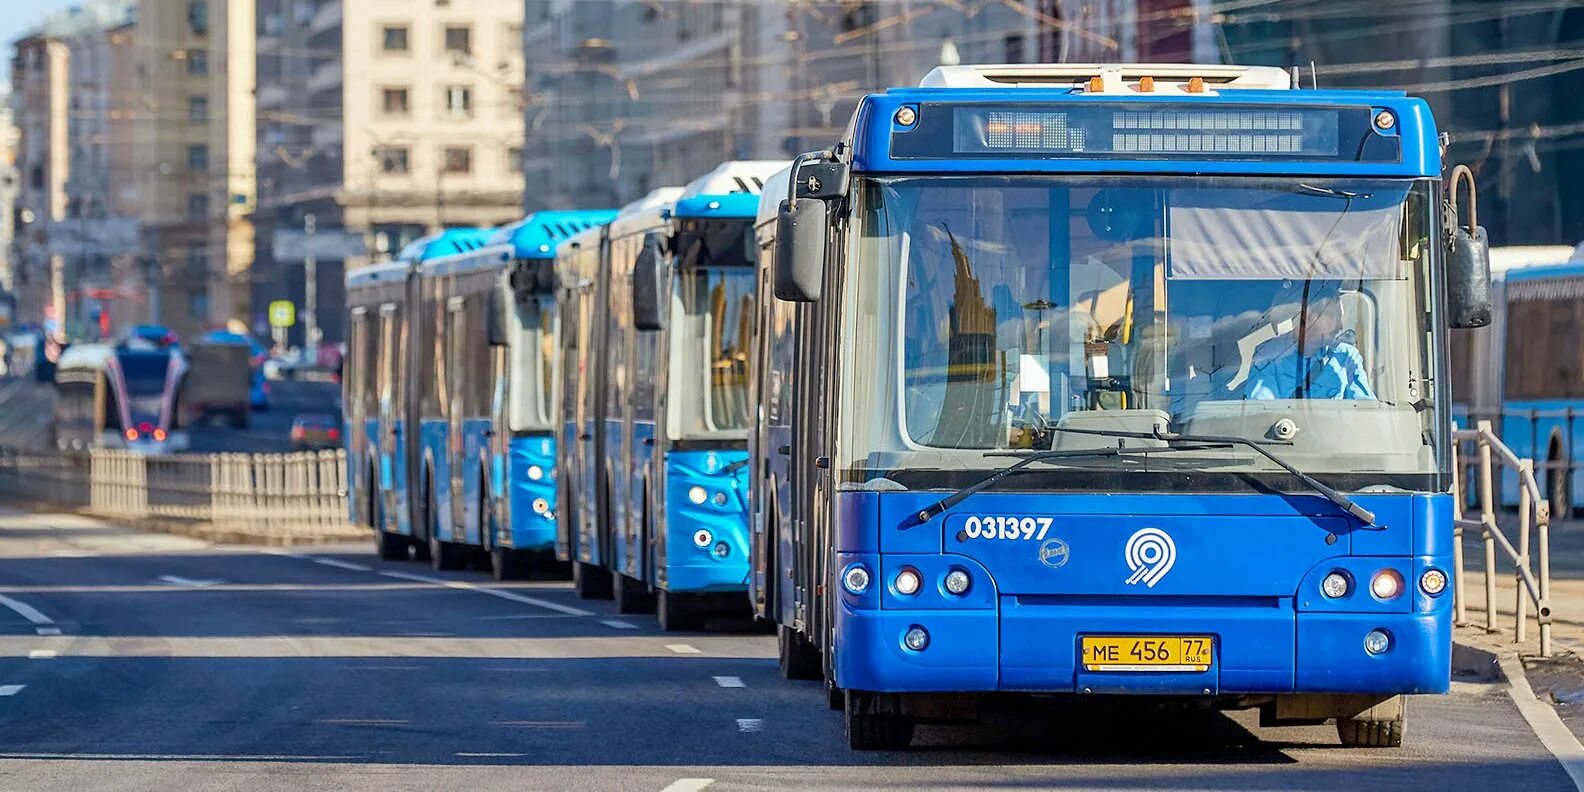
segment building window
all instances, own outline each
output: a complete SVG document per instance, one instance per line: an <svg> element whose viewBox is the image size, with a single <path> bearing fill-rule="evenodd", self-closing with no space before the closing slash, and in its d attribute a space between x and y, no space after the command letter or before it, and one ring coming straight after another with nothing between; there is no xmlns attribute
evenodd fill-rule
<svg viewBox="0 0 1584 792"><path fill-rule="evenodd" d="M471 118L473 108L472 95L472 90L470 86L453 85L445 88L445 114L452 118Z"/></svg>
<svg viewBox="0 0 1584 792"><path fill-rule="evenodd" d="M192 32L197 35L206 35L209 28L209 12L207 0L192 0L188 3L187 18Z"/></svg>
<svg viewBox="0 0 1584 792"><path fill-rule="evenodd" d="M472 149L468 147L446 147L443 152L442 172L448 174L468 174L472 172Z"/></svg>
<svg viewBox="0 0 1584 792"><path fill-rule="evenodd" d="M471 27L463 25L449 25L444 28L443 38L445 51L452 54L461 55L472 55Z"/></svg>
<svg viewBox="0 0 1584 792"><path fill-rule="evenodd" d="M209 74L209 69L208 54L205 49L188 50L186 59L187 65L187 71L189 75L199 76Z"/></svg>
<svg viewBox="0 0 1584 792"><path fill-rule="evenodd" d="M382 50L387 53L406 53L410 50L409 35L409 28L405 25L384 25L382 29Z"/></svg>
<svg viewBox="0 0 1584 792"><path fill-rule="evenodd" d="M511 173L521 173L523 169L523 147L512 146L507 149L507 170Z"/></svg>
<svg viewBox="0 0 1584 792"><path fill-rule="evenodd" d="M187 157L188 167L194 171L207 171L209 164L209 146L201 144L188 145L187 152Z"/></svg>
<svg viewBox="0 0 1584 792"><path fill-rule="evenodd" d="M382 89L382 110L384 114L392 116L407 116L410 112L410 106L409 89L405 87L390 87Z"/></svg>
<svg viewBox="0 0 1584 792"><path fill-rule="evenodd" d="M387 175L404 175L409 173L410 163L410 149L404 146L383 146L376 148L375 153L381 173Z"/></svg>
<svg viewBox="0 0 1584 792"><path fill-rule="evenodd" d="M504 33L504 40L502 44L502 52L507 56L521 56L524 48L524 25L515 23L506 25Z"/></svg>
<svg viewBox="0 0 1584 792"><path fill-rule="evenodd" d="M188 215L192 218L205 218L208 216L210 203L208 194L203 193L196 193L188 195Z"/></svg>
<svg viewBox="0 0 1584 792"><path fill-rule="evenodd" d="M195 123L203 123L209 121L209 98L202 96L193 96L188 98L188 113L189 121Z"/></svg>

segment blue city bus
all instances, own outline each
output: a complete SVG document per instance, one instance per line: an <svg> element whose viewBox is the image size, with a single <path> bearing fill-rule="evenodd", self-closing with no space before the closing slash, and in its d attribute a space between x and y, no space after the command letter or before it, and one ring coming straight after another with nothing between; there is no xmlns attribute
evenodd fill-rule
<svg viewBox="0 0 1584 792"><path fill-rule="evenodd" d="M1453 384L1458 394L1454 417L1462 426L1473 427L1479 420L1490 420L1505 444L1519 457L1536 461L1535 475L1554 517L1565 520L1584 504L1584 380L1584 360L1576 343L1546 343L1553 340L1572 340L1584 335L1584 261L1577 260L1575 250L1559 246L1492 249L1494 311L1491 326L1457 337L1452 349ZM1519 497L1517 472L1503 469L1499 485L1503 504L1517 505ZM1477 482L1470 477L1469 503L1477 503ZM1465 458L1465 473L1475 475L1477 459Z"/></svg>
<svg viewBox="0 0 1584 792"><path fill-rule="evenodd" d="M1488 321L1488 265L1475 230L1444 237L1442 165L1429 106L1397 92L1294 90L1282 70L1234 65L941 67L917 87L863 97L845 136L831 149L797 158L785 197L765 191L758 229L761 289L749 472L754 549L751 599L778 628L782 674L825 681L854 749L905 748L917 723L974 719L984 693L1066 694L1100 703L1128 695L1223 709L1258 708L1266 725L1335 722L1342 742L1360 747L1401 744L1404 694L1446 692L1450 677L1452 544L1447 329Z"/></svg>
<svg viewBox="0 0 1584 792"><path fill-rule="evenodd" d="M664 630L699 629L710 615L747 615L746 439L748 423L748 338L754 311L753 225L764 180L787 163L768 161L725 162L680 190L658 193L627 209L611 223L602 248L601 274L581 296L595 309L597 340L565 359L567 366L594 372L589 420L599 426L581 462L583 474L568 485L578 503L596 505L581 511L580 532L567 543L577 547L574 576L580 596L614 596L620 613L656 612Z"/></svg>
<svg viewBox="0 0 1584 792"><path fill-rule="evenodd" d="M445 299L435 302L446 281L422 276L427 263L481 248L491 232L481 229L452 229L415 241L402 250L395 261L351 270L345 276L350 323L348 353L343 379L349 512L353 521L372 526L379 557L402 561L412 556L451 567L462 552L441 542L437 524L451 530L444 511L451 506L449 489L436 488L436 475L449 475L449 466L436 470L450 458L440 452L447 447L449 413L442 413L437 369L445 350L436 321L436 306L446 307Z"/></svg>

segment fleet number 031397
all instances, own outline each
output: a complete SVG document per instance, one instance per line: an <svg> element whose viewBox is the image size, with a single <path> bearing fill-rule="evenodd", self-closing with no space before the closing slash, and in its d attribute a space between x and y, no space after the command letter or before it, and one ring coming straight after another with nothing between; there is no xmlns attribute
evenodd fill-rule
<svg viewBox="0 0 1584 792"><path fill-rule="evenodd" d="M1050 517L984 516L976 516L967 517L963 527L963 534L970 539L1037 540L1043 540L1055 520Z"/></svg>

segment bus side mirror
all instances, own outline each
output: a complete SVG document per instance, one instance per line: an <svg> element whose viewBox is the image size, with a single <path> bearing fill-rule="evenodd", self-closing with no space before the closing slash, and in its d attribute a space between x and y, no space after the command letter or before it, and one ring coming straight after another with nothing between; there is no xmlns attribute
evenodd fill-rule
<svg viewBox="0 0 1584 792"><path fill-rule="evenodd" d="M657 233L651 232L645 236L642 249L634 262L632 290L633 322L638 331L658 331L663 329L663 298L665 294L665 276L662 271L664 259L661 247L661 236Z"/></svg>
<svg viewBox="0 0 1584 792"><path fill-rule="evenodd" d="M1451 328L1478 328L1490 325L1493 310L1488 239L1485 229L1477 224L1477 199L1473 174L1467 166L1460 165L1453 169L1448 211L1455 217L1458 184L1466 181L1468 189L1469 224L1465 227L1452 223L1446 260L1448 323Z"/></svg>
<svg viewBox="0 0 1584 792"><path fill-rule="evenodd" d="M824 271L828 225L828 205L826 201L808 198L797 198L782 202L777 221L776 254L774 265L774 292L778 299L795 302L812 302L820 300Z"/></svg>
<svg viewBox="0 0 1584 792"><path fill-rule="evenodd" d="M507 345L507 337L506 320L510 312L507 303L507 293L505 289L495 288L489 292L486 316L486 331L488 343L491 347L503 347Z"/></svg>

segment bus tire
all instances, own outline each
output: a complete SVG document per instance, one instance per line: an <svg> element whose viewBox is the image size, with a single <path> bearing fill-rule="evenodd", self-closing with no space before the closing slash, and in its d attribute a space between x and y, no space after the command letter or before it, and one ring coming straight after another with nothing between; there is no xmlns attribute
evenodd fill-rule
<svg viewBox="0 0 1584 792"><path fill-rule="evenodd" d="M1548 462L1546 474L1546 493L1552 519L1566 519L1571 517L1572 509L1570 487L1570 470L1571 460L1560 438L1553 438L1548 456Z"/></svg>
<svg viewBox="0 0 1584 792"><path fill-rule="evenodd" d="M703 623L702 614L678 596L662 589L658 594L656 612L660 628L665 632L696 631L702 629Z"/></svg>
<svg viewBox="0 0 1584 792"><path fill-rule="evenodd" d="M613 573L613 593L618 613L625 614L641 614L654 613L657 608L656 599L643 583L633 578L617 573Z"/></svg>
<svg viewBox="0 0 1584 792"><path fill-rule="evenodd" d="M818 680L824 678L821 654L804 635L784 625L777 625L778 663L782 678L789 680Z"/></svg>
<svg viewBox="0 0 1584 792"><path fill-rule="evenodd" d="M1405 722L1402 716L1392 720L1364 720L1352 718L1338 718L1336 724L1339 739L1344 747L1359 748L1401 748L1403 738Z"/></svg>
<svg viewBox="0 0 1584 792"><path fill-rule="evenodd" d="M610 572L590 564L574 561L572 565L572 580L575 593L578 598L586 600L601 599L610 599L613 593Z"/></svg>
<svg viewBox="0 0 1584 792"><path fill-rule="evenodd" d="M390 533L376 526L375 531L375 542L378 559L389 561L406 561L408 557L411 543L406 537Z"/></svg>
<svg viewBox="0 0 1584 792"><path fill-rule="evenodd" d="M894 695L848 690L845 697L844 718L844 730L851 749L858 750L902 750L909 747L913 736L915 723L913 718L900 712L900 698Z"/></svg>

